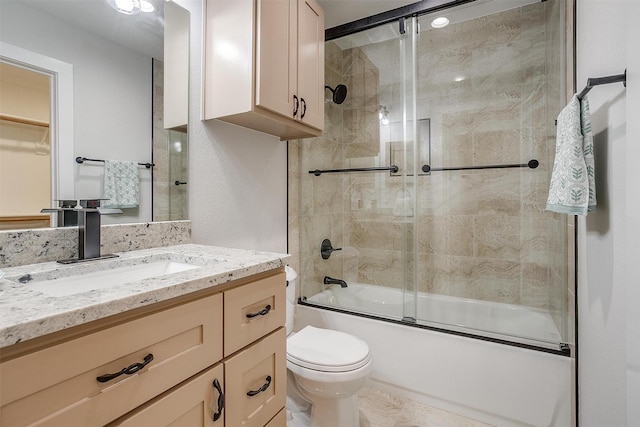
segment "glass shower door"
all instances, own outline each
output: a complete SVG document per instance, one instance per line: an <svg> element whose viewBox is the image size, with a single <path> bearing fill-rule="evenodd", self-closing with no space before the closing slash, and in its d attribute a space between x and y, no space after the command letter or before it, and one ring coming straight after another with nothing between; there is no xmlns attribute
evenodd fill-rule
<svg viewBox="0 0 640 427"><path fill-rule="evenodd" d="M417 266L417 239L415 238L417 229L417 204L416 195L418 171L417 166L417 161L419 157L417 132L416 107L416 56L418 27L416 17L399 20L399 27L400 33L399 40L401 91L402 97L400 105L402 109L402 119L401 123L403 147L399 172L402 182L403 201L401 210L402 224L402 251L404 270L402 293L403 304L403 313L402 320L411 323L415 323L417 318L418 291L416 270Z"/></svg>
<svg viewBox="0 0 640 427"><path fill-rule="evenodd" d="M408 19L387 24L327 42L325 46L326 61L325 84L332 89L342 84L347 87L347 96L343 103L336 103L328 89L325 104L325 120L330 122L322 137L292 142L300 146L300 275L302 294L308 303L414 323L416 318L415 195L416 166L413 155L415 142L415 19ZM326 258L321 256L321 244L327 238L336 251L328 252ZM347 287L340 287L341 280Z"/></svg>

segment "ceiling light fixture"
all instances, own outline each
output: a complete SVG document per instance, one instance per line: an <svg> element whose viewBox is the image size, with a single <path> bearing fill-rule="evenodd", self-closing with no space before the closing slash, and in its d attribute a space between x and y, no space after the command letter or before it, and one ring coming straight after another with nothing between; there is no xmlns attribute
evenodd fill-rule
<svg viewBox="0 0 640 427"><path fill-rule="evenodd" d="M139 13L141 8L139 0L110 0L110 3L113 8L119 12L128 15L133 15Z"/></svg>
<svg viewBox="0 0 640 427"><path fill-rule="evenodd" d="M386 106L382 105L379 105L379 117L380 123L384 126L388 126L390 122L389 121L389 112Z"/></svg>
<svg viewBox="0 0 640 427"><path fill-rule="evenodd" d="M141 0L140 3L140 8L142 12L149 13L154 12L155 9L152 3L146 0Z"/></svg>
<svg viewBox="0 0 640 427"><path fill-rule="evenodd" d="M450 22L448 18L444 17L437 17L431 22L431 26L434 28L442 28L446 27L449 23Z"/></svg>

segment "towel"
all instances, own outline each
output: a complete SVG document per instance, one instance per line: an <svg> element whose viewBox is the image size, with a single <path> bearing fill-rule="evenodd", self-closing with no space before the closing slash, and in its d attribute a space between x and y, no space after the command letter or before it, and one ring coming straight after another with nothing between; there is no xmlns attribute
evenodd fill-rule
<svg viewBox="0 0 640 427"><path fill-rule="evenodd" d="M546 209L555 212L578 215L585 215L595 209L596 203L593 137L591 126L589 106L586 96L580 101L575 94L569 103L560 113L557 120L556 151Z"/></svg>
<svg viewBox="0 0 640 427"><path fill-rule="evenodd" d="M104 199L109 199L102 205L107 208L133 208L138 207L139 201L139 183L138 166L136 162L122 161L105 160L104 193Z"/></svg>

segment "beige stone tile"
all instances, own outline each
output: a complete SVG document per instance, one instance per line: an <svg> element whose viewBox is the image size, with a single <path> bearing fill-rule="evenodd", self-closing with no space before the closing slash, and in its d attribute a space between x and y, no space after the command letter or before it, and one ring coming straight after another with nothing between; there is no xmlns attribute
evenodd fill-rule
<svg viewBox="0 0 640 427"><path fill-rule="evenodd" d="M474 221L472 216L458 216L454 215L446 216L439 216L423 215L418 218L418 253L433 254L466 256L470 257L474 255Z"/></svg>
<svg viewBox="0 0 640 427"><path fill-rule="evenodd" d="M402 250L402 225L398 223L394 223L383 217L378 220L362 219L357 215L350 215L349 220L349 244L356 247L377 250L393 250L398 251Z"/></svg>
<svg viewBox="0 0 640 427"><path fill-rule="evenodd" d="M343 139L343 107L332 102L325 102L325 110L324 123L325 129L323 133L323 137L324 139L338 143L342 143Z"/></svg>
<svg viewBox="0 0 640 427"><path fill-rule="evenodd" d="M444 295L506 303L518 303L520 298L520 262L476 258L432 255L432 277L431 292Z"/></svg>
<svg viewBox="0 0 640 427"><path fill-rule="evenodd" d="M549 297L550 271L549 266L526 262L522 264L522 281L520 293L520 303L523 305L537 308L546 309L549 307Z"/></svg>
<svg viewBox="0 0 640 427"><path fill-rule="evenodd" d="M477 257L508 260L516 262L520 262L522 257L521 253L520 230L520 217L506 216L476 216L473 223L474 229L474 252Z"/></svg>
<svg viewBox="0 0 640 427"><path fill-rule="evenodd" d="M521 85L521 122L520 126L522 129L531 128L544 128L547 124L547 92L544 80L532 83Z"/></svg>
<svg viewBox="0 0 640 427"><path fill-rule="evenodd" d="M504 130L480 132L473 133L473 164L478 166L487 165L514 164L526 163L521 159L521 133L518 128L513 130Z"/></svg>
<svg viewBox="0 0 640 427"><path fill-rule="evenodd" d="M454 134L446 133L440 140L434 139L431 145L431 165L434 167L446 167L469 166L473 165L474 151L474 143L473 134Z"/></svg>
<svg viewBox="0 0 640 427"><path fill-rule="evenodd" d="M343 71L343 52L335 42L330 41L325 43L325 65L335 72L341 76Z"/></svg>
<svg viewBox="0 0 640 427"><path fill-rule="evenodd" d="M402 284L404 267L402 253L398 251L381 250L371 249L359 249L358 270L359 273L358 282L363 283L387 286L394 288L401 288Z"/></svg>
<svg viewBox="0 0 640 427"><path fill-rule="evenodd" d="M398 397L388 392L379 389L371 382L358 392L358 398L361 415L360 427L490 427L489 425L449 412Z"/></svg>

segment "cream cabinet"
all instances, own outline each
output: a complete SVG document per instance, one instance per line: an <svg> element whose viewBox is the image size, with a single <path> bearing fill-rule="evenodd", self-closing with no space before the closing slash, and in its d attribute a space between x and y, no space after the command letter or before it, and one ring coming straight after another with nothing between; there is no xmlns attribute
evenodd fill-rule
<svg viewBox="0 0 640 427"><path fill-rule="evenodd" d="M0 425L9 427L30 425L47 426L147 426L274 426L285 427L286 423L278 421L286 399L285 283L284 272L280 269L226 285L222 289L185 297L137 312L127 313L52 337L44 337L33 345L7 347L0 355ZM233 343L233 350L225 351L227 340Z"/></svg>
<svg viewBox="0 0 640 427"><path fill-rule="evenodd" d="M316 0L206 0L203 91L203 119L218 119L278 136L282 139L302 138L321 135L324 124L324 14Z"/></svg>

